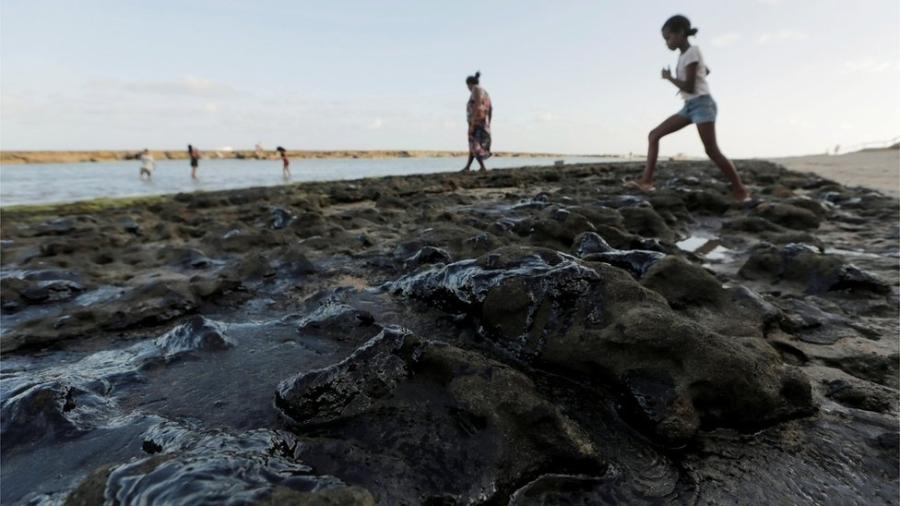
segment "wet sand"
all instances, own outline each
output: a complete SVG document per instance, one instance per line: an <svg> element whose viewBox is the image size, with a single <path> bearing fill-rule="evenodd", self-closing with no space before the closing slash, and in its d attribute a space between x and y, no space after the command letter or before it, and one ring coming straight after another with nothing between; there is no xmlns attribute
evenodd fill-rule
<svg viewBox="0 0 900 506"><path fill-rule="evenodd" d="M874 149L839 155L814 155L795 157L773 158L769 160L783 165L789 169L802 172L812 172L847 186L861 186L879 191L889 196L896 198L900 197L900 149Z"/></svg>
<svg viewBox="0 0 900 506"><path fill-rule="evenodd" d="M707 162L663 162L653 195L624 191L620 180L641 174L641 163L589 164L313 183L8 210L0 215L2 310L0 385L3 503L96 504L114 493L120 504L217 502L238 496L248 504L704 504L895 504L898 478L898 304L900 241L897 200L762 161L738 161L737 167L760 204L733 204L718 170Z"/></svg>

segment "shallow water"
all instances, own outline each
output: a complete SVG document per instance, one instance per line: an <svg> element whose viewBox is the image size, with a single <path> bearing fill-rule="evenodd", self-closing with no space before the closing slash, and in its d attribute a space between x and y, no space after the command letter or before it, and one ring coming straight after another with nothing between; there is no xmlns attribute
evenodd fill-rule
<svg viewBox="0 0 900 506"><path fill-rule="evenodd" d="M700 232L687 238L677 242L676 246L683 251L693 253L704 258L708 262L723 262L728 260L735 254L732 250L722 245L719 239L707 233Z"/></svg>
<svg viewBox="0 0 900 506"><path fill-rule="evenodd" d="M69 389L101 382L106 403L74 430L53 423L44 434L24 428L10 436L15 445L5 445L2 478L4 485L0 499L5 504L70 487L85 471L107 463L145 455L147 450L141 448L142 432L168 419L193 420L207 426L243 430L277 425L276 414L271 404L272 394L278 382L290 374L330 364L353 350L312 335L298 336L293 319L272 319L212 323L232 345L227 349L204 351L163 346L163 353L177 353L175 360L159 362L160 339L148 338L127 346L90 353L50 352L41 357L16 357L5 359L0 367L0 390L4 403L29 385L53 385L58 379ZM47 473L55 477L47 481Z"/></svg>
<svg viewBox="0 0 900 506"><path fill-rule="evenodd" d="M200 191L220 190L284 184L280 160L211 159L200 161L198 181L191 181L188 160L163 160L157 162L153 180L148 182L138 179L140 161L127 161L88 163L10 165L0 167L0 206L72 202L103 197L108 198L134 197ZM341 180L383 176L451 172L461 169L465 162L464 158L437 158L347 159L300 159L291 161L292 182ZM506 168L530 165L539 166L553 165L556 160L563 159L567 164L606 161L612 159L597 157L576 157L548 158L516 157L491 159L487 162L488 168Z"/></svg>

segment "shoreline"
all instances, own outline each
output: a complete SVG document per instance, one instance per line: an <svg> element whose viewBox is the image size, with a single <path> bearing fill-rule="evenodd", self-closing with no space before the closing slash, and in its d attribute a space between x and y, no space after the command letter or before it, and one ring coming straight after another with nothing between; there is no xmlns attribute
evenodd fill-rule
<svg viewBox="0 0 900 506"><path fill-rule="evenodd" d="M251 186L239 188L203 190L152 195L113 197L102 197L68 202L25 204L0 207L0 211L6 215L48 215L64 216L120 209L135 206L170 203L179 199L203 196L209 198L227 197L245 192L251 193L276 191L299 191L330 187L332 185L359 185L365 183L379 185L394 180L417 179L434 176L441 179L458 175L458 171L406 175L387 175L347 179L299 181L273 186ZM550 166L518 166L520 167L499 168L488 171L487 176L494 174L507 174L517 171L556 169ZM599 165L616 164L640 164L641 162L624 161L605 161ZM594 165L578 163L565 165L566 170ZM464 177L485 177L478 172ZM639 170L641 166L635 165L634 170Z"/></svg>
<svg viewBox="0 0 900 506"><path fill-rule="evenodd" d="M900 150L892 148L866 150L838 155L813 155L773 158L733 159L737 163L767 161L793 171L816 174L842 185L857 186L880 192L892 198L900 198ZM265 187L258 184L241 188L203 190L191 192L176 191L152 195L112 197L104 197L51 203L17 204L2 207L3 212L21 211L30 208L48 210L58 207L70 207L84 210L110 206L117 207L117 202L133 202L171 197L184 193L210 193ZM290 157L300 159L387 159L464 156L466 152L442 151L288 151ZM114 154L118 156L131 156L135 152L117 151L51 152L47 151L24 152L0 151L0 157L21 153L43 156L48 153L78 154L86 156L97 153ZM544 153L501 152L494 155L498 158L522 158L529 157L550 158L558 156L586 156L609 157L613 155L567 155ZM157 160L172 160L187 159L186 152L162 151L152 151ZM624 157L616 160L606 159L603 163L626 163L635 164L634 173L639 173L644 162L638 159ZM233 159L255 159L253 151L235 151L222 158ZM393 177L388 175L362 178L325 180L319 182L340 181L360 182ZM660 165L689 161L670 157L661 157ZM4 162L13 165L36 164L57 162L30 161ZM522 169L527 166L492 169L492 171ZM306 184L313 181L296 181L287 186ZM93 160L97 162L124 160L129 158L119 158L115 160ZM278 159L273 155L268 159Z"/></svg>
<svg viewBox="0 0 900 506"><path fill-rule="evenodd" d="M84 151L50 150L31 151L8 150L0 152L0 164L11 165L54 163L87 163L138 160L142 150L88 150ZM438 158L467 156L468 151L424 150L287 150L287 157L294 159L337 159L341 158L358 159L424 158ZM201 150L202 159L278 159L279 155L273 150L265 150L259 153L253 150ZM578 155L554 153L504 152L495 152L494 157L506 158L587 156L614 157L618 155ZM188 159L186 150L150 150L150 154L158 161L165 160L184 160Z"/></svg>
<svg viewBox="0 0 900 506"><path fill-rule="evenodd" d="M186 160L168 160L157 163L159 171L151 181L135 181L136 166L140 162L111 162L85 165L59 164L33 166L15 165L3 167L0 205L4 210L12 206L61 204L98 199L130 198L134 197L269 186L279 186L307 181L346 180L393 175L418 174L422 175L458 171L464 164L466 158L425 158L347 159L318 159L296 160L293 165L294 170L290 177L284 177L280 172L281 160L209 160L202 162L201 178L194 181L181 177L188 164ZM617 163L623 160L604 158L550 158L511 158L491 158L490 165L492 169L532 166L558 167L562 164L608 162Z"/></svg>
<svg viewBox="0 0 900 506"><path fill-rule="evenodd" d="M894 146L889 148L869 149L838 155L810 155L783 157L756 157L747 160L766 160L799 172L814 173L844 185L859 186L878 191L895 198L900 198L900 150ZM0 165L21 165L63 163L92 163L136 160L141 152L137 150L39 151L8 151L0 151ZM368 159L439 158L462 157L467 155L467 151L413 150L289 150L288 158L301 160L320 159ZM236 150L232 151L204 151L203 159L278 160L278 155L271 151L264 151L259 157L254 150ZM640 158L606 154L590 154L578 155L553 153L498 152L493 155L497 158L546 158L579 156L590 157L618 158L625 162L638 162ZM152 150L151 153L157 161L174 160L187 160L187 153L183 150ZM661 157L660 163L681 160L677 157Z"/></svg>

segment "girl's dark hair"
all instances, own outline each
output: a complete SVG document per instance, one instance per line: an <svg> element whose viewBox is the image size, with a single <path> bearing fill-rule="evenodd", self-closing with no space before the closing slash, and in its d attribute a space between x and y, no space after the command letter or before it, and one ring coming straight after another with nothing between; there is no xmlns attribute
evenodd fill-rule
<svg viewBox="0 0 900 506"><path fill-rule="evenodd" d="M480 71L476 71L475 75L471 75L466 78L466 84L471 84L478 85L480 82Z"/></svg>
<svg viewBox="0 0 900 506"><path fill-rule="evenodd" d="M671 32L675 32L682 33L686 36L694 36L698 31L697 27L692 29L690 20L686 17L682 15L674 15L667 20L663 25L662 30L668 30Z"/></svg>
<svg viewBox="0 0 900 506"><path fill-rule="evenodd" d="M193 149L191 144L188 144L188 152L190 153L192 150Z"/></svg>
<svg viewBox="0 0 900 506"><path fill-rule="evenodd" d="M283 153L287 150L284 147L280 146L279 145L275 150Z"/></svg>

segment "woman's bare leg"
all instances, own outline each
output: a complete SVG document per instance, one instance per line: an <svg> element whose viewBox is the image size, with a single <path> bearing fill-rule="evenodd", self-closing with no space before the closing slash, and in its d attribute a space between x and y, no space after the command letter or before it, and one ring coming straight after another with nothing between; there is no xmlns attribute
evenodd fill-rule
<svg viewBox="0 0 900 506"><path fill-rule="evenodd" d="M638 181L638 185L645 189L652 188L659 148L659 142L662 137L675 132L685 127L690 124L690 120L682 116L675 114L666 119L650 132L648 136L648 151L645 170L642 178Z"/></svg>
<svg viewBox="0 0 900 506"><path fill-rule="evenodd" d="M480 171L485 171L487 170L483 162L483 161L482 157L478 156L475 157L480 167Z"/></svg>
<svg viewBox="0 0 900 506"><path fill-rule="evenodd" d="M722 154L717 144L715 128L715 122L697 124L698 131L705 148L706 153L730 181L732 188L732 193L735 199L742 201L749 197L749 193L743 184L734 166L730 160Z"/></svg>
<svg viewBox="0 0 900 506"><path fill-rule="evenodd" d="M472 163L474 159L474 155L470 153L466 164L462 171L469 171Z"/></svg>

